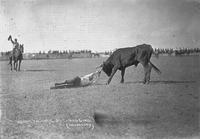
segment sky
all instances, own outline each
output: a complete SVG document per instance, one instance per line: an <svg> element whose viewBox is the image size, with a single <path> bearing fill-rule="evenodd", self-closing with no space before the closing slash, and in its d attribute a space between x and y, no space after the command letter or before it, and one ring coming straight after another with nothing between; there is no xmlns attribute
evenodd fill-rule
<svg viewBox="0 0 200 139"><path fill-rule="evenodd" d="M195 48L200 47L200 0L0 0L0 51L8 51L12 49L12 45L10 41L7 40L10 34L13 38L17 38L20 44L24 44L25 52L35 52L53 50L91 50L95 52L113 50L117 48L124 47L134 46L145 43L147 44L151 44L153 48Z"/></svg>

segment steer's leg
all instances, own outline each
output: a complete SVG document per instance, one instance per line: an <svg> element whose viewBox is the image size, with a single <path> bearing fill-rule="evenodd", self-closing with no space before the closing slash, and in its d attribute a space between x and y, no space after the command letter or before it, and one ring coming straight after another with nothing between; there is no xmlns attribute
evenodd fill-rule
<svg viewBox="0 0 200 139"><path fill-rule="evenodd" d="M114 66L112 70L111 76L109 78L107 82L107 86L109 84L117 70L118 70L118 67L116 66Z"/></svg>
<svg viewBox="0 0 200 139"><path fill-rule="evenodd" d="M121 83L124 83L124 80L125 68L122 68L121 71Z"/></svg>
<svg viewBox="0 0 200 139"><path fill-rule="evenodd" d="M150 81L151 70L152 68L151 64L148 63L147 71L146 76L146 83L148 84Z"/></svg>
<svg viewBox="0 0 200 139"><path fill-rule="evenodd" d="M141 62L142 66L143 64L144 72L144 76L143 83L145 84L147 82L147 78L149 69L149 66L147 62Z"/></svg>

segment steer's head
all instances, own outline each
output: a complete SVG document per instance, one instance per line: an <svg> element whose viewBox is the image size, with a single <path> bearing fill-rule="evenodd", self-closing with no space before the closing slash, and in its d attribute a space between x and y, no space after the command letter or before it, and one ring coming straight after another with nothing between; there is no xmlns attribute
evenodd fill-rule
<svg viewBox="0 0 200 139"><path fill-rule="evenodd" d="M107 74L105 75L110 76L112 72L112 68L115 67L109 62L102 62L104 63L97 67L98 68L102 68L102 70Z"/></svg>

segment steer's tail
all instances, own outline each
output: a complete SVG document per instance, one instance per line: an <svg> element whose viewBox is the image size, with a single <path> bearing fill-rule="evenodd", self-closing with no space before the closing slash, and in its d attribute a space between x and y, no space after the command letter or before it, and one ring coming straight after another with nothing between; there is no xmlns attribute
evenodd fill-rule
<svg viewBox="0 0 200 139"><path fill-rule="evenodd" d="M150 60L149 62L155 71L159 74L161 74L161 72Z"/></svg>

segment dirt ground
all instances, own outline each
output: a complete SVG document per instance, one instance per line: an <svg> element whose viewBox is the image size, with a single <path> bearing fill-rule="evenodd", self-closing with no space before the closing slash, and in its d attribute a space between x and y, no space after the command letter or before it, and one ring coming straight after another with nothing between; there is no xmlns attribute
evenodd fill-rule
<svg viewBox="0 0 200 139"><path fill-rule="evenodd" d="M162 138L193 138L191 139L199 138L199 114L200 110L199 105L200 81L200 57L196 56L170 57L162 56L157 59L152 57L151 61L163 72L160 76L154 71L152 71L151 82L147 85L142 85L143 73L143 69L140 64L136 69L134 66L127 68L125 76L125 83L120 85L120 72L117 72L109 86L105 84L108 78L103 72L97 83L91 86L78 88L49 89L56 82L60 82L78 75L84 75L94 71L96 66L102 63L105 58L80 59L34 60L23 60L20 72L10 71L6 61L0 61L0 76L1 124L1 133L0 138L5 139L64 139L72 138L76 139L83 138L87 139L102 138L147 138L151 139ZM97 122L94 121L94 115L97 119Z"/></svg>

